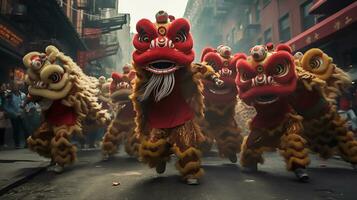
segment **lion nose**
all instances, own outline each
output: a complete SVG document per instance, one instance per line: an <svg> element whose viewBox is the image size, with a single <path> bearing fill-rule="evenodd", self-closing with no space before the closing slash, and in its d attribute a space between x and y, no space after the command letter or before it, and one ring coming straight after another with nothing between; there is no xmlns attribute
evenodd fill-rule
<svg viewBox="0 0 357 200"><path fill-rule="evenodd" d="M167 47L170 48L174 48L174 44L173 44L172 40L171 40L166 37L159 37L151 41L150 48L163 48Z"/></svg>
<svg viewBox="0 0 357 200"><path fill-rule="evenodd" d="M228 76L232 75L232 70L231 70L227 68L221 68L223 69L219 70L219 74L222 76Z"/></svg>
<svg viewBox="0 0 357 200"><path fill-rule="evenodd" d="M263 85L267 84L267 78L265 74L261 74L257 76L256 76L254 80L255 80L256 85Z"/></svg>

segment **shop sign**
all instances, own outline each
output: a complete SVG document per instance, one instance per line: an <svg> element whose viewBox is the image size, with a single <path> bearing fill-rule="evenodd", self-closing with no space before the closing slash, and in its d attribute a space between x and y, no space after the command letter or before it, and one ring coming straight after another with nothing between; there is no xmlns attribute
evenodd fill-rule
<svg viewBox="0 0 357 200"><path fill-rule="evenodd" d="M21 46L23 42L23 39L19 36L13 31L9 28L3 24L0 24L0 39L4 40L6 42L12 46L17 48Z"/></svg>

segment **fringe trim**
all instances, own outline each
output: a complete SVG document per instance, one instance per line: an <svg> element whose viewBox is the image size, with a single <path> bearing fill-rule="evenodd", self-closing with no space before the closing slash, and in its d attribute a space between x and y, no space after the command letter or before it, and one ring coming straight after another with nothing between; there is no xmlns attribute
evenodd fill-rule
<svg viewBox="0 0 357 200"><path fill-rule="evenodd" d="M195 148L191 147L182 152L181 151L177 146L175 146L171 148L173 151L179 159L176 163L175 165L177 169L181 174L184 180L188 179L189 178L200 178L204 173L203 169L201 167L201 160L200 162L201 155L201 151ZM188 160L183 167L182 165L181 167L180 160L184 160L185 158L189 158L191 157L195 157L198 159L196 160Z"/></svg>

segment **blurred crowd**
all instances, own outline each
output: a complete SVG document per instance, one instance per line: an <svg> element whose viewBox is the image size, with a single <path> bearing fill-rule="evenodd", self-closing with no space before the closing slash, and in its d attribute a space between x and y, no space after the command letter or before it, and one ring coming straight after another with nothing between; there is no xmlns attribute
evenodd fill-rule
<svg viewBox="0 0 357 200"><path fill-rule="evenodd" d="M39 126L40 120L40 106L36 103L31 102L27 102L27 93L26 88L23 84L11 83L3 83L0 87L0 148L12 147L19 148L26 148L26 138Z"/></svg>

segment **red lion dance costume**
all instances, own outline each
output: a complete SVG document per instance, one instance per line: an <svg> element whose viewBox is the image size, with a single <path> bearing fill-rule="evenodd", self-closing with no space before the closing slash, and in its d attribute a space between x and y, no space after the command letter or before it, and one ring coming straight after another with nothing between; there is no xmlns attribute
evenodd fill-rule
<svg viewBox="0 0 357 200"><path fill-rule="evenodd" d="M257 113L251 124L251 132L244 140L242 147L241 164L246 167L256 170L258 163L263 163L262 152L279 148L287 164L287 169L295 172L299 180L307 182L308 176L304 168L309 164L308 153L308 148L317 153L323 158L327 159L338 151L343 159L355 166L357 162L357 142L352 138L352 133L347 130L345 123L337 113L333 104L334 100L346 84L348 79L344 72L332 64L332 60L320 50L314 49L310 50L303 55L292 57L290 47L280 44L274 52L272 44L267 47L259 45L253 48L250 57L237 61L238 74L236 80L241 98L256 109Z"/></svg>
<svg viewBox="0 0 357 200"><path fill-rule="evenodd" d="M138 22L136 28L138 33L134 36L133 43L135 50L133 54L133 64L137 77L135 80L134 90L132 99L136 113L136 133L140 134L141 140L139 155L143 162L147 163L150 167L155 167L158 173L164 173L166 164L169 159L173 152L178 158L176 166L182 175L184 180L189 184L198 184L198 180L203 174L200 161L201 153L198 146L204 140L204 136L201 131L196 118L203 116L203 101L201 77L209 78L214 81L219 85L223 83L209 66L198 64L191 64L194 59L193 42L188 21L182 18L176 19L161 10L156 16L156 22L153 23L147 19L143 19Z"/></svg>
<svg viewBox="0 0 357 200"><path fill-rule="evenodd" d="M236 72L236 61L239 55L235 57L231 55L231 47L221 45L216 49L214 49L209 47L204 49L202 55L201 62L206 63L214 68L214 70L219 73L220 77L224 82L224 86L218 87L210 81L203 81L204 85L204 93L206 110L205 111L205 119L203 122L203 130L211 140L213 139L216 141L220 156L228 158L233 163L237 162L237 158L236 154L240 152L240 148L242 140L242 136L240 135L240 131L234 119L235 111L235 107L237 99L237 91L235 82Z"/></svg>
<svg viewBox="0 0 357 200"><path fill-rule="evenodd" d="M292 94L296 88L298 77L295 70L294 60L289 47L284 45L279 45L274 52L271 46L268 50L264 45L256 46L251 49L251 57L241 59L237 61L237 70L238 72L236 80L240 98L246 103L254 107L257 113L251 122L250 127L250 134L244 138L241 155L241 165L252 170L257 170L257 163L263 163L262 155L264 151L280 149L287 165L288 171L294 171L299 180L304 181L308 181L308 176L305 171L305 167L309 164L308 151L305 140L302 135L302 118L295 113L288 101L288 95Z"/></svg>
<svg viewBox="0 0 357 200"><path fill-rule="evenodd" d="M126 139L125 149L128 154L137 157L138 155L139 138L137 134L133 134L134 130L134 123L135 113L133 109L133 106L129 98L132 93L132 81L135 77L135 71L130 71L125 74L115 73L117 72L112 73L112 80L110 87L110 95L112 103L116 106L116 112L115 117L110 124L106 133L103 138L102 151L104 159L107 159L118 151L118 147L121 142Z"/></svg>

